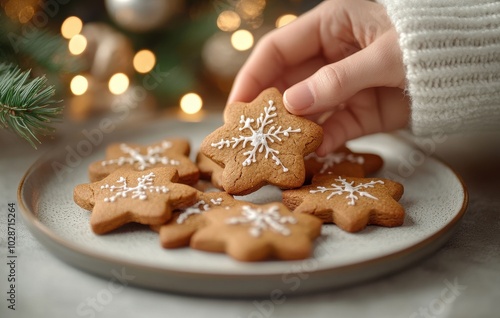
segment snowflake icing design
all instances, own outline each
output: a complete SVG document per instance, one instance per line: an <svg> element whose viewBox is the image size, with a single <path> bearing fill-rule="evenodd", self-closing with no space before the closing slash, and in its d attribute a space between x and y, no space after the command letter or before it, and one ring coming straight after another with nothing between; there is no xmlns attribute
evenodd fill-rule
<svg viewBox="0 0 500 318"><path fill-rule="evenodd" d="M242 217L233 217L226 220L226 223L231 224L252 224L248 232L254 237L259 237L263 231L270 229L282 235L287 236L291 234L291 230L284 225L287 224L296 224L297 220L291 216L282 216L280 215L278 206L271 206L267 211L260 208L254 209L249 206L242 206Z"/></svg>
<svg viewBox="0 0 500 318"><path fill-rule="evenodd" d="M257 161L256 157L258 152L261 153L265 150L265 158L268 159L270 154L275 164L281 166L284 172L289 171L282 163L278 157L279 151L271 147L268 143L281 142L283 137L289 137L290 133L296 133L301 132L301 128L295 129L288 127L284 131L280 125L277 129L275 125L270 125L275 121L272 119L278 116L275 112L276 108L273 101L269 100L268 102L269 106L264 108L264 113L261 113L257 119L249 118L242 115L239 123L243 124L239 129L239 131L247 130L252 134L248 136L239 135L239 137L234 137L230 140L221 139L218 143L212 143L211 146L220 149L227 147L235 148L241 143L243 148L245 148L249 142L252 149L243 153L246 158L241 165L248 166ZM256 122L256 128L252 127L253 122Z"/></svg>
<svg viewBox="0 0 500 318"><path fill-rule="evenodd" d="M141 154L138 149L131 148L126 144L120 144L120 150L128 156L122 156L118 158L105 161L102 161L102 166L116 164L119 166L126 164L133 164L138 163L137 169L142 171L158 163L166 165L178 165L181 163L179 161L170 159L168 157L160 155L166 150L172 147L172 143L165 141L158 146L154 146L147 147L147 154Z"/></svg>
<svg viewBox="0 0 500 318"><path fill-rule="evenodd" d="M203 199L192 205L192 206L185 209L180 214L178 218L177 219L177 223L180 224L184 223L191 215L200 214L210 209L210 204L206 203ZM222 198L218 198L216 199L211 199L210 201L214 206L221 205L223 200Z"/></svg>
<svg viewBox="0 0 500 318"><path fill-rule="evenodd" d="M377 200L379 199L365 191L360 191L363 189L374 188L375 184L384 184L382 180L371 181L367 183L361 183L357 185L354 185L354 181L348 182L344 179L340 177L334 180L341 183L341 185L336 184L332 184L332 188L327 188L322 186L318 186L316 190L310 190L310 193L324 193L330 191L332 192L327 196L327 201L331 198L336 195L342 195L343 192L348 194L345 198L349 200L348 205L355 206L355 201L359 200L359 197L365 197Z"/></svg>
<svg viewBox="0 0 500 318"><path fill-rule="evenodd" d="M123 177L121 177L115 182L119 185L113 185L105 184L101 186L101 189L109 189L109 191L116 194L109 197L104 198L104 202L115 202L119 198L127 198L129 193L131 194L131 199L147 200L147 192L167 193L170 190L164 186L154 186L153 183L155 176L154 172L150 172L149 174L141 176L140 178L137 178L137 186L133 187L128 187L127 180Z"/></svg>
<svg viewBox="0 0 500 318"><path fill-rule="evenodd" d="M364 162L364 158L361 156L355 156L354 154L338 153L330 153L323 157L319 157L316 153L312 153L308 155L303 159L309 160L307 159L313 159L320 163L324 163L319 173L323 173L334 166L334 165L339 164L346 161L353 163L362 165Z"/></svg>

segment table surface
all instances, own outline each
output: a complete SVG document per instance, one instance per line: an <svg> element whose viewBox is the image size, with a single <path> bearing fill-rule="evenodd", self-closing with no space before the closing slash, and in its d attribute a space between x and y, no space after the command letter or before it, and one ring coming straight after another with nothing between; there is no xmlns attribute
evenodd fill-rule
<svg viewBox="0 0 500 318"><path fill-rule="evenodd" d="M457 231L443 247L429 257L397 273L376 280L345 288L307 295L291 295L278 299L228 299L201 297L165 293L129 286L112 286L109 280L90 275L66 264L53 255L33 237L24 224L20 212L16 212L16 311L9 309L7 300L9 268L7 254L8 203L17 203L17 187L24 173L35 160L52 146L48 141L37 151L13 136L2 131L0 135L0 144L3 150L0 155L0 290L0 317L138 317L214 317L220 318L275 317L416 317L498 317L500 308L500 175L500 133L462 136L456 135L441 135L437 138L425 138L420 144L429 152L445 161L463 178L469 193L469 205L468 210Z"/></svg>

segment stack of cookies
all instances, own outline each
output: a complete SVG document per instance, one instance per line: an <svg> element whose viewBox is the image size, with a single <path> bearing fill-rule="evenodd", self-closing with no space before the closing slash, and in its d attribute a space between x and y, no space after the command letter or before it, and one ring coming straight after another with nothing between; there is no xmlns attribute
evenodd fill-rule
<svg viewBox="0 0 500 318"><path fill-rule="evenodd" d="M204 139L194 162L190 160L190 144L185 138L167 139L145 146L125 143L109 145L104 159L89 165L90 183L78 185L74 190L74 200L81 207L91 211L90 226L96 234L105 234L131 222L144 224L159 233L161 245L165 248L189 247L208 252L223 252L240 261L258 261L268 259L294 260L308 258L312 253L315 239L321 234L322 224L332 223L349 232L358 232L370 224L389 227L402 225L404 218L404 208L397 202L403 194L403 186L391 180L365 177L383 166L382 158L376 154L355 153L344 147L324 157L316 156L315 151L322 141L322 128L312 121L288 113L282 102L282 97L278 90L271 88L264 91L251 103L234 103L226 109L224 124ZM238 200L233 197L246 195L258 190L265 185L274 185L282 190L282 201L259 204ZM209 180L213 186L209 190L201 185L202 180Z"/></svg>

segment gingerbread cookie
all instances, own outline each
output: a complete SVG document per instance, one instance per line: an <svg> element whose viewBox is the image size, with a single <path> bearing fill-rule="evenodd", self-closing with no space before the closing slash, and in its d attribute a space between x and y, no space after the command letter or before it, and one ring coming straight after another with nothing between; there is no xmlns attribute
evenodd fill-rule
<svg viewBox="0 0 500 318"><path fill-rule="evenodd" d="M199 169L200 173L200 179L206 180L210 181L215 188L223 190L222 183L222 178L223 168L206 156L199 152L196 158L196 163Z"/></svg>
<svg viewBox="0 0 500 318"><path fill-rule="evenodd" d="M174 211L173 216L166 224L160 225L154 225L150 227L155 231L159 232L161 245L165 248L174 248L188 246L192 236L198 229L204 226L205 222L204 214L213 209L219 207L232 207L238 204L244 204L244 202L237 201L230 195L224 192L217 192L205 193L198 191L196 197L196 202L189 207Z"/></svg>
<svg viewBox="0 0 500 318"><path fill-rule="evenodd" d="M177 169L179 174L179 182L190 185L196 183L199 177L199 172L197 166L189 159L190 147L189 142L184 139L166 139L160 142L146 146L128 143L119 143L108 146L106 152L106 159L92 163L89 167L89 178L91 182L99 181L115 170L125 167L129 167L135 170L142 171L157 167L173 167Z"/></svg>
<svg viewBox="0 0 500 318"><path fill-rule="evenodd" d="M223 252L240 261L258 261L271 258L286 260L304 259L310 256L313 246L313 240L320 235L322 222L318 218L304 214L292 214L282 203L272 203L264 205L257 205L248 203L228 209L220 208L213 209L204 215L206 219L206 225L194 234L191 240L191 247L204 251L215 252Z"/></svg>
<svg viewBox="0 0 500 318"><path fill-rule="evenodd" d="M163 224L171 218L172 210L191 206L196 199L197 191L192 187L182 184L175 183L178 178L178 172L173 168L156 168L145 171L136 171L125 168L114 171L103 180L87 184L80 184L74 188L74 201L83 208L92 211L90 222L93 231L97 234L103 234L113 230L127 223L134 222L150 225L155 224Z"/></svg>
<svg viewBox="0 0 500 318"><path fill-rule="evenodd" d="M264 91L251 103L236 102L228 106L225 115L225 122L223 126L217 129L204 139L200 148L202 153L223 167L222 184L225 191L231 194L238 195L248 194L267 184L271 184L286 189L299 187L304 183L305 177L304 156L316 150L322 141L323 132L321 127L313 122L301 117L290 114L284 107L281 95L277 89L271 88Z"/></svg>
<svg viewBox="0 0 500 318"><path fill-rule="evenodd" d="M383 165L383 161L381 157L375 154L365 153L358 153L352 152L347 146L343 146L333 152L321 157L314 153L309 154L305 158L306 174L306 178L309 182L315 174L330 174L347 176L352 177L364 177L379 170Z"/></svg>
<svg viewBox="0 0 500 318"><path fill-rule="evenodd" d="M284 191L282 195L284 204L296 213L303 213L313 215L328 223L334 223L345 231L352 232L360 231L370 224L391 227L403 225L405 212L403 207L397 202L403 194L403 185L390 180L377 178L356 178L328 175L316 175L312 181L312 185L297 189Z"/></svg>

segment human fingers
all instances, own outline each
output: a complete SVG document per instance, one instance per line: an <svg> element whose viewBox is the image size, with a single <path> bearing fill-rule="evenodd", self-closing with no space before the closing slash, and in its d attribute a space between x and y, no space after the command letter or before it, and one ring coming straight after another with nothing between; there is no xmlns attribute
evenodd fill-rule
<svg viewBox="0 0 500 318"><path fill-rule="evenodd" d="M256 97L262 90L272 86L284 76L289 69L302 64L309 60L319 56L323 57L326 49L328 51L327 58L330 62L342 58L344 53L342 50L343 46L334 44L338 42L337 33L348 27L347 16L342 14L344 2L334 1L325 1L313 9L307 12L291 23L281 28L273 30L264 36L256 45L252 53L236 76L231 92L228 98L228 103L236 101L249 101ZM325 25L332 24L335 20L335 25L344 27L337 27L334 32L330 30L325 32Z"/></svg>
<svg viewBox="0 0 500 318"><path fill-rule="evenodd" d="M402 56L397 39L397 34L394 29L390 29L374 42L365 48L337 62L324 66L313 75L289 88L284 94L285 105L290 112L297 115L308 115L320 113L330 110L332 106L340 104L348 99L361 90L372 87L396 87L403 88L405 83L404 67L402 61Z"/></svg>
<svg viewBox="0 0 500 318"><path fill-rule="evenodd" d="M287 68L283 73L283 75L278 78L273 82L269 84L266 88L271 87L277 88L280 92L284 92L287 88L297 83L310 76L320 68L326 64L325 60L321 57L317 57L297 65Z"/></svg>
<svg viewBox="0 0 500 318"><path fill-rule="evenodd" d="M347 141L353 139L366 135L379 132L387 132L406 127L408 123L410 111L409 106L409 100L400 88L379 88L377 89L368 89L358 93L356 96L349 100L345 108L339 111L332 113L322 124L324 135L322 143L316 152L320 155L324 155L336 149Z"/></svg>
<svg viewBox="0 0 500 318"><path fill-rule="evenodd" d="M288 68L284 74L274 82L269 84L269 86L264 88L275 87L282 93L289 87L305 78L311 76L316 70L325 65L325 60L321 57L316 57L293 67ZM239 101L244 101L244 102L253 100L257 96L249 95L243 95L249 92L245 89L240 90L242 94L237 98L235 98L232 102ZM224 113L228 108L226 107ZM228 104L232 103L228 101ZM261 91L256 94L258 95Z"/></svg>

